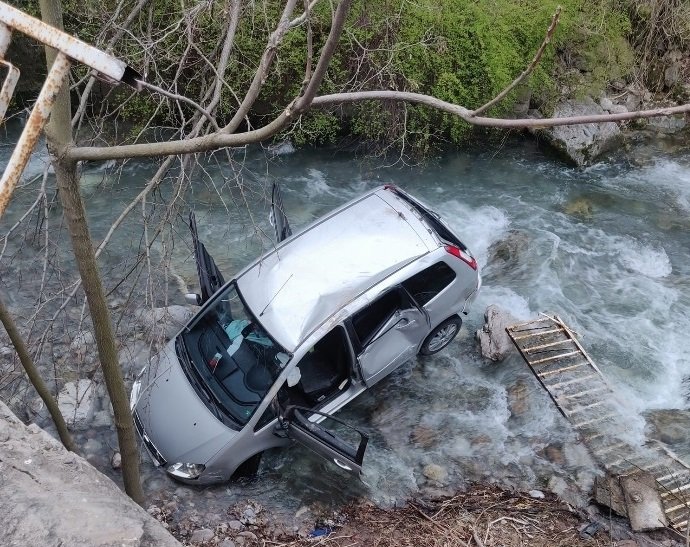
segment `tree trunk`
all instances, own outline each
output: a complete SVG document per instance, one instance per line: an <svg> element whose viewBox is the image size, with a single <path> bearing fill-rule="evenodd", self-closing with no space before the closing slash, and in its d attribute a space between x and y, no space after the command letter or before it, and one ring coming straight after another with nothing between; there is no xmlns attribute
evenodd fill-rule
<svg viewBox="0 0 690 547"><path fill-rule="evenodd" d="M76 452L76 447L55 399L46 385L29 353L22 337L3 301L0 298L0 322L4 327L17 353L21 363L32 385L45 404L52 418L57 430L59 437L63 444L69 451Z"/></svg>
<svg viewBox="0 0 690 547"><path fill-rule="evenodd" d="M76 163L63 157L64 148L72 143L70 104L68 86L64 85L52 110L50 121L45 128L56 176L58 191L71 239L74 255L88 303L101 366L113 410L122 462L122 469L125 492L137 503L142 504L144 499L139 472L139 456L133 421L120 367L116 342L93 245L91 240L83 201L80 194ZM60 0L40 0L42 18L47 23L62 29L62 13ZM53 50L46 48L46 55L48 66L52 64L55 54Z"/></svg>

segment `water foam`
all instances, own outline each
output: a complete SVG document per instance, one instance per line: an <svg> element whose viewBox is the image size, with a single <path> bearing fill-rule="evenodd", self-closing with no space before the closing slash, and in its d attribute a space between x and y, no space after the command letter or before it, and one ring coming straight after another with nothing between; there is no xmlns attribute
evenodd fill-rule
<svg viewBox="0 0 690 547"><path fill-rule="evenodd" d="M619 254L620 259L625 266L632 270L648 277L657 279L669 276L672 271L671 261L663 247L655 248L651 247L631 238L624 238L628 240L621 243Z"/></svg>

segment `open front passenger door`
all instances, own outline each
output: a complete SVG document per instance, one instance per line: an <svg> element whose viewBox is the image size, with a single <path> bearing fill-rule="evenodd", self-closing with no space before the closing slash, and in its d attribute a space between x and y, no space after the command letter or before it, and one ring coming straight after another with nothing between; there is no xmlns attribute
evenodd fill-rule
<svg viewBox="0 0 690 547"><path fill-rule="evenodd" d="M196 303L200 306L205 302L217 291L225 284L224 278L210 254L207 251L204 244L198 240L197 226L193 210L189 216L189 222L193 243L194 253L199 281L201 294Z"/></svg>
<svg viewBox="0 0 690 547"><path fill-rule="evenodd" d="M361 475L363 459L369 438L366 434L352 427L346 423L330 415L299 406L288 406L283 417L283 424L286 428L288 437L298 442L348 472L356 476ZM326 417L336 423L349 434L360 438L358 444L349 442L318 424L309 420L307 416L315 414Z"/></svg>
<svg viewBox="0 0 690 547"><path fill-rule="evenodd" d="M276 239L278 243L282 242L283 240L292 235L292 231L285 213L280 188L277 182L274 182L272 188L272 200L269 218L270 223L274 226L276 233Z"/></svg>

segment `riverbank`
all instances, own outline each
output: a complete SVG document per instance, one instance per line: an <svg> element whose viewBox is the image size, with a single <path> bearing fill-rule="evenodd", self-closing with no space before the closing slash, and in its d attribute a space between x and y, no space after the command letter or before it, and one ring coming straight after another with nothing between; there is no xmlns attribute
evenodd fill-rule
<svg viewBox="0 0 690 547"><path fill-rule="evenodd" d="M155 506L148 510L158 517L183 544L229 547L240 546L261 546L302 547L320 545L343 547L441 547L458 545L517 547L527 545L534 547L608 546L623 547L669 547L683 544L680 537L670 530L660 530L653 533L635 534L629 528L626 521L608 513L593 505L586 508L575 508L561 501L553 494L535 490L526 493L503 489L490 485L474 484L466 490L453 495L432 500L417 499L408 501L403 507L388 509L379 508L364 500L353 503L334 513L324 512L311 523L289 529L255 504L240 504L228 509L227 520L212 527L187 522L173 523L166 512Z"/></svg>

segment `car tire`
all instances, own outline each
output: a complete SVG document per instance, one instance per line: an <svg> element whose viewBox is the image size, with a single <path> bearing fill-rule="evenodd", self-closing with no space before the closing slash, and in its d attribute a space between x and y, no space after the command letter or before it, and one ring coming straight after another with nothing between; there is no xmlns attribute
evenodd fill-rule
<svg viewBox="0 0 690 547"><path fill-rule="evenodd" d="M424 341L420 349L419 353L426 356L433 355L444 349L453 340L460 330L463 321L456 315L445 320L435 328L431 332Z"/></svg>
<svg viewBox="0 0 690 547"><path fill-rule="evenodd" d="M253 478L257 475L260 464L262 458L263 452L259 452L246 460L241 464L237 468L233 474L231 479Z"/></svg>

